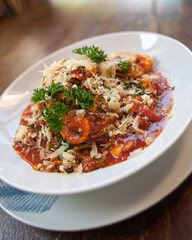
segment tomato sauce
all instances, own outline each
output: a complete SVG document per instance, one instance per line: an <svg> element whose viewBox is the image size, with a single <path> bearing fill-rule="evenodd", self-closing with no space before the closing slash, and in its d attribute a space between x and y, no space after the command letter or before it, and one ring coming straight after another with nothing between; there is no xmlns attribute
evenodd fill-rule
<svg viewBox="0 0 192 240"><path fill-rule="evenodd" d="M22 145L22 143L18 141L15 141L14 149L15 147L15 149L18 153L22 159L23 159L32 166L32 167L38 165L36 164L42 163L42 160L40 160L40 154L38 149L37 148L29 147L31 146Z"/></svg>
<svg viewBox="0 0 192 240"><path fill-rule="evenodd" d="M69 148L65 152L70 148L75 157L71 166L70 163L67 171L74 172L82 163L82 172L88 172L113 165L127 160L131 153L138 149L143 149L152 143L159 135L163 130L169 118L169 115L173 105L173 96L167 78L158 70L151 73L156 75L160 78L154 78L150 83L146 80L141 80L140 76L137 84L141 89L148 89L152 91L151 96L152 103L149 105L143 103L142 95L130 96L122 96L122 108L128 104L132 104L127 114L123 113L116 114L113 110L103 111L101 107L104 101L100 96L95 96L94 106L80 114L76 114L80 110L79 106L75 106L62 120L63 126L62 130L58 132L51 130L45 119L40 116L46 112L46 107L52 108L53 103L47 101L47 104L39 103L35 114L31 104L25 109L22 115L20 125L26 127L25 140L14 140L14 147L17 153L36 170L44 171L53 172L62 172L61 168L62 162L60 155L53 157L48 157L53 153L59 149L67 143ZM71 71L72 76L71 83L74 83L86 90L84 82L87 78L91 76L91 72L82 67ZM129 124L124 133L112 134L121 125L123 120L130 113L133 119L138 118L139 122L138 126L129 128ZM149 71L152 63L148 56L137 55L138 68L141 74ZM118 66L118 73L120 77L125 77L126 73L121 72L121 68ZM45 162L49 162L49 166L54 166L49 168L44 168ZM35 122L31 125L29 119L36 117ZM96 154L92 154L94 143L96 147ZM50 140L46 135L46 130L51 135ZM147 58L149 61L149 66L144 62ZM65 97L61 97L60 101L65 102ZM131 68L128 73L132 75ZM72 104L71 99L68 103ZM93 73L96 74L95 68Z"/></svg>

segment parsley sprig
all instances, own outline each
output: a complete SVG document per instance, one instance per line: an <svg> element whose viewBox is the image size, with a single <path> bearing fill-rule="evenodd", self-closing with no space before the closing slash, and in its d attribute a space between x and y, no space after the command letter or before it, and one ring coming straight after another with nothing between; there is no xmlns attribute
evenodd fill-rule
<svg viewBox="0 0 192 240"><path fill-rule="evenodd" d="M64 89L64 86L59 83L54 83L50 85L48 85L46 89L47 89L47 95L50 96L51 96L51 98L55 97L53 98L57 99L61 96L60 95Z"/></svg>
<svg viewBox="0 0 192 240"><path fill-rule="evenodd" d="M47 123L48 123L51 129L57 132L60 132L63 128L64 124L63 123L64 118L66 115L68 111L67 112L68 106L64 103L58 102L54 102L52 106L52 108L48 107L45 108L45 111L44 118L46 122Z"/></svg>
<svg viewBox="0 0 192 240"><path fill-rule="evenodd" d="M102 49L99 49L99 47L97 47L93 45L94 46L89 47L87 46L81 47L83 48L78 48L74 50L73 51L73 52L81 55L85 55L92 60L92 61L98 63L96 64L100 64L102 61L106 61L107 56Z"/></svg>
<svg viewBox="0 0 192 240"><path fill-rule="evenodd" d="M45 90L43 89L35 89L33 93L32 99L31 100L36 103L40 101L45 101Z"/></svg>
<svg viewBox="0 0 192 240"><path fill-rule="evenodd" d="M36 103L40 101L42 101L46 103L52 103L50 104L45 104L45 110L42 114L47 124L49 124L50 128L54 131L59 132L63 129L64 123L63 124L64 119L68 113L70 111L77 105L78 105L83 109L88 109L92 107L94 102L94 97L92 93L88 92L80 87L68 89L64 89L63 85L59 83L52 83L52 84L48 86L44 89L44 88L37 89L33 91L32 101ZM65 102L59 100L60 96L64 96Z"/></svg>
<svg viewBox="0 0 192 240"><path fill-rule="evenodd" d="M120 60L118 64L118 65L120 68L122 73L124 73L128 72L129 69L132 65L133 64L129 61L124 61Z"/></svg>
<svg viewBox="0 0 192 240"><path fill-rule="evenodd" d="M67 89L64 92L65 98L66 96L67 101L72 100L73 102L73 104L80 105L82 109L88 109L92 107L93 106L94 98L92 93L88 92L80 87L75 88Z"/></svg>
<svg viewBox="0 0 192 240"><path fill-rule="evenodd" d="M60 83L53 83L50 85L46 86L45 90L44 88L36 89L34 90L33 95L31 100L36 103L40 101L44 101L49 100L58 99L60 95L64 90L63 84L62 86Z"/></svg>

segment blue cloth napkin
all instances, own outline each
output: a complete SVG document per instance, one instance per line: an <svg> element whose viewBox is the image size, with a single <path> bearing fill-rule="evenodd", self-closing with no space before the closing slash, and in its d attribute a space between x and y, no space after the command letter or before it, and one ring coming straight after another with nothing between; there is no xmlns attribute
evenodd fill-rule
<svg viewBox="0 0 192 240"><path fill-rule="evenodd" d="M58 197L59 196L54 196L29 193L19 190L16 189L12 187L0 180L0 203L5 209L23 212L40 213L47 211L53 206L56 201Z"/></svg>

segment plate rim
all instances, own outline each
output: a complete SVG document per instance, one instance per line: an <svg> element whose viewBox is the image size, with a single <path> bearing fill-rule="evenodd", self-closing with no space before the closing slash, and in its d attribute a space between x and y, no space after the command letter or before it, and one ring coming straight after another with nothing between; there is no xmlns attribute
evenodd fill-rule
<svg viewBox="0 0 192 240"><path fill-rule="evenodd" d="M126 216L117 219L117 218L107 222L104 224L97 224L91 227L71 228L72 229L64 228L54 228L56 227L51 228L48 226L43 226L43 223L40 227L37 223L27 220L25 220L22 216L17 214L17 211L9 210L4 207L0 204L1 209L7 213L9 215L22 223L27 224L31 226L36 228L41 229L52 231L70 232L73 231L73 232L91 230L105 227L110 226L113 224L117 224L121 222L129 219L136 216L136 215L140 214L149 209L160 202L171 194L189 177L192 172L192 164L190 169L187 169L186 174L183 174L179 181L175 181L175 184L170 186L166 185L164 184L166 183L161 183L162 178L160 177L160 185L166 186L166 188L163 188L164 193L159 196L156 196L156 198L151 200L153 202L147 202L144 207L140 206L134 213L126 217ZM189 127L185 132L185 136L189 130ZM160 188L159 184L159 180L156 188ZM192 123L190 126L190 131L192 131ZM181 156L179 161L183 160L182 159ZM119 186L122 183L118 182ZM64 196L60 196L61 198L66 197ZM172 173L173 175L173 170L172 168ZM32 213L27 213L27 214L31 214ZM128 179L125 181L129 181ZM138 205L142 205L141 203ZM24 213L24 217L25 215L26 213ZM175 166L175 165L174 165L173 169ZM104 189L101 190L104 191ZM169 181L171 180L166 180Z"/></svg>
<svg viewBox="0 0 192 240"><path fill-rule="evenodd" d="M85 41L88 41L100 39L104 37L116 35L124 35L128 34L132 35L137 34L149 34L157 36L171 40L185 48L185 50L187 50L192 56L192 51L185 45L181 42L174 38L158 33L147 31L121 31L117 32L113 32L102 34L96 35L91 37L85 38L82 39L67 45L56 50L38 60L37 62L31 65L14 79L13 80L0 95L0 101L1 101L2 96L21 78L29 72L34 68L42 63L46 61L46 59L47 59L56 55L60 52L64 50L68 50L66 49L69 48L73 47L73 45L76 45Z"/></svg>
<svg viewBox="0 0 192 240"><path fill-rule="evenodd" d="M36 190L25 186L21 186L10 181L2 176L0 177L3 181L16 188L28 192L52 195L56 194L59 195L66 195L77 194L85 192L92 191L102 188L115 183L133 175L145 168L152 163L159 157L165 153L182 135L189 125L191 121L192 117L192 112L182 128L177 132L177 137L172 141L168 143L161 152L154 155L153 159L143 165L133 169L132 173L123 173L122 176L113 176L112 181L111 179L96 185L89 186L85 188L75 189L67 189L51 190L51 193L47 190L40 189ZM106 37L110 37L119 35L123 36L124 35L136 35L145 34L154 35L166 39L173 41L182 46L192 57L192 53L189 48L182 43L175 39L158 33L149 32L145 31L122 31L118 32L115 32L98 35L88 38L86 38L65 46L49 54L42 58L34 64L32 65L23 72L5 89L1 95L0 102L2 97L8 93L12 87L17 84L19 80L23 78L26 74L32 71L36 67L43 63L50 58L58 55L61 51L66 51L71 48L75 45L82 44L88 41L101 39Z"/></svg>

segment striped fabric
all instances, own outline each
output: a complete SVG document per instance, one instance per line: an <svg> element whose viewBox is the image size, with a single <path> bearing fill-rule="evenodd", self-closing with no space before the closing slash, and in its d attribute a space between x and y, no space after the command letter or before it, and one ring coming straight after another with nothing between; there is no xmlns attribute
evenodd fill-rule
<svg viewBox="0 0 192 240"><path fill-rule="evenodd" d="M21 212L41 213L47 211L53 206L56 201L58 197L59 196L53 196L29 193L22 191L16 189L12 187L0 180L0 204L5 208L8 210L20 211Z"/></svg>

